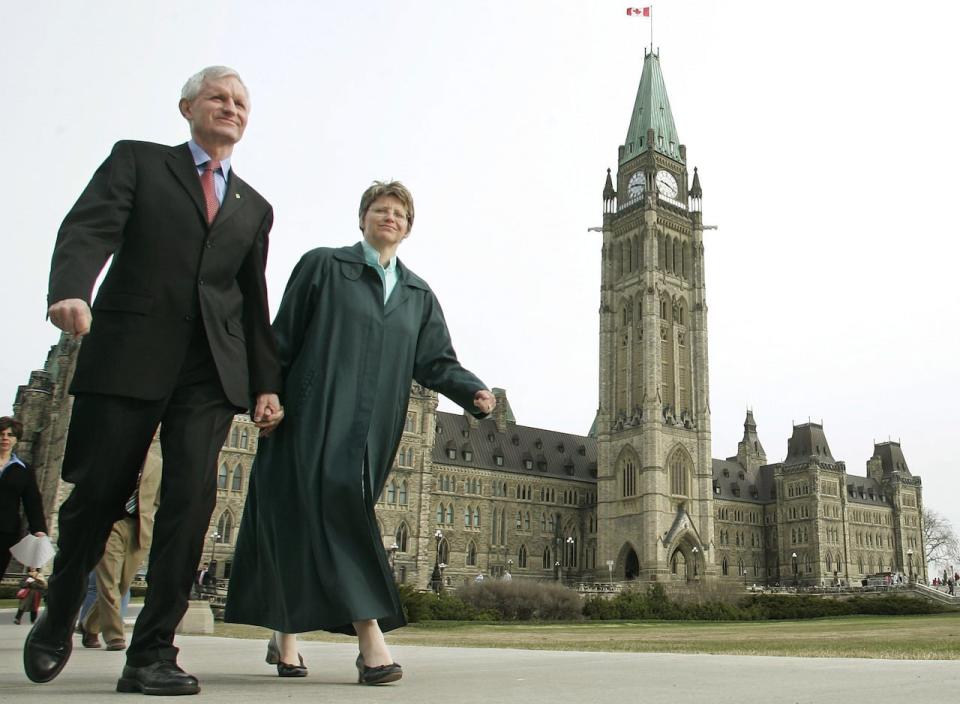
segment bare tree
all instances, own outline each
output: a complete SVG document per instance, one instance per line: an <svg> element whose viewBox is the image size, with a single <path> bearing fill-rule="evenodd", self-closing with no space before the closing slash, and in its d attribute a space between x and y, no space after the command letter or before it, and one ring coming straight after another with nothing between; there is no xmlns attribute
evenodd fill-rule
<svg viewBox="0 0 960 704"><path fill-rule="evenodd" d="M923 537L927 564L935 567L935 574L940 572L947 565L960 565L960 541L950 521L940 514L928 507L923 508Z"/></svg>

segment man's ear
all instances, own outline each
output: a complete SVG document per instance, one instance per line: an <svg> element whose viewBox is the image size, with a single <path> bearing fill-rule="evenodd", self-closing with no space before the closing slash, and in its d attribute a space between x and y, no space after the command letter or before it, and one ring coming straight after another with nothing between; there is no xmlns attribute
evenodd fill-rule
<svg viewBox="0 0 960 704"><path fill-rule="evenodd" d="M182 116L190 121L191 117L190 102L184 98L181 98L178 104L179 109Z"/></svg>

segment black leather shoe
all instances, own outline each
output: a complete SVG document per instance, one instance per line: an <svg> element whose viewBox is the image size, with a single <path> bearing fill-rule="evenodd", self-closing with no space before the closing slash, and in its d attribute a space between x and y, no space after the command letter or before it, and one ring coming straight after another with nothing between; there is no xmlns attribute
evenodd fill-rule
<svg viewBox="0 0 960 704"><path fill-rule="evenodd" d="M358 672L358 683L368 685L378 685L396 681L402 678L402 667L396 662L381 666L373 667L367 667L364 662L362 654L360 654L356 661L356 665Z"/></svg>
<svg viewBox="0 0 960 704"><path fill-rule="evenodd" d="M277 669L277 673L279 677L307 677L308 671L303 660L302 655L298 655L299 661L299 665L293 665L283 662L280 657L280 653L275 634L273 634L267 645L267 653L265 659L267 663L276 665Z"/></svg>
<svg viewBox="0 0 960 704"><path fill-rule="evenodd" d="M49 634L49 628L47 622L47 610L45 609L33 625L24 643L23 657L24 669L27 676L32 682L43 683L51 681L60 673L70 657L72 650L72 629L68 629L66 637L61 639Z"/></svg>
<svg viewBox="0 0 960 704"><path fill-rule="evenodd" d="M174 662L161 660L142 667L137 667L126 665L123 669L121 677L118 681L116 691L123 693L133 693L137 692L147 695L159 695L163 696L180 695L190 695L199 693L200 687L197 678L185 672Z"/></svg>

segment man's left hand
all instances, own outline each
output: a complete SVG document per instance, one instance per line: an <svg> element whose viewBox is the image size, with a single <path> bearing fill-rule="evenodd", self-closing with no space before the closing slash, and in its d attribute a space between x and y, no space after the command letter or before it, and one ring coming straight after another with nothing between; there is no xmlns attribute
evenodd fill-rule
<svg viewBox="0 0 960 704"><path fill-rule="evenodd" d="M283 418L284 414L284 410L276 393L263 393L257 395L256 405L253 415L254 424L259 428L259 433L261 437L266 437L277 427Z"/></svg>
<svg viewBox="0 0 960 704"><path fill-rule="evenodd" d="M482 389L477 391L474 397L474 406L480 411L485 414L488 414L492 412L496 406L496 398L491 392L485 389Z"/></svg>

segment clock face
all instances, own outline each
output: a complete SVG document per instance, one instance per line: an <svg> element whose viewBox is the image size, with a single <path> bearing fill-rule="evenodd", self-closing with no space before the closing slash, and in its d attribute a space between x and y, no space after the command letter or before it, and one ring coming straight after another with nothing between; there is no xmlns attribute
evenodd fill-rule
<svg viewBox="0 0 960 704"><path fill-rule="evenodd" d="M678 188L676 180L669 171L659 170L656 176L656 184L659 192L664 195L670 198L675 198L678 194Z"/></svg>
<svg viewBox="0 0 960 704"><path fill-rule="evenodd" d="M637 198L643 195L645 184L644 172L638 172L632 175L628 183L628 196L631 198Z"/></svg>

